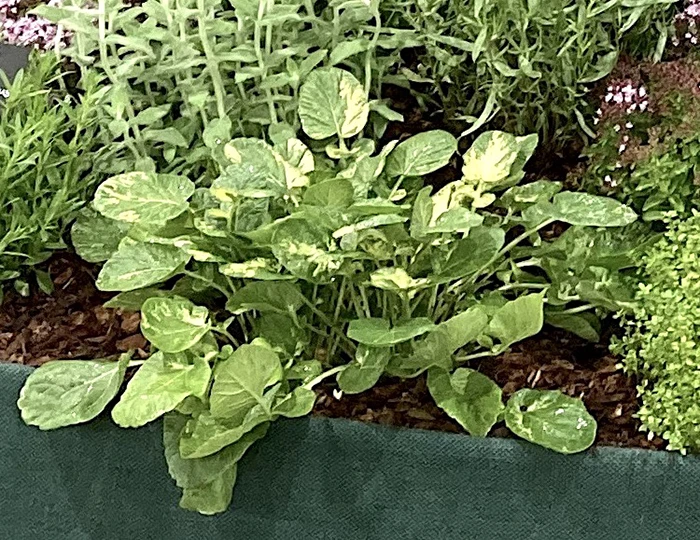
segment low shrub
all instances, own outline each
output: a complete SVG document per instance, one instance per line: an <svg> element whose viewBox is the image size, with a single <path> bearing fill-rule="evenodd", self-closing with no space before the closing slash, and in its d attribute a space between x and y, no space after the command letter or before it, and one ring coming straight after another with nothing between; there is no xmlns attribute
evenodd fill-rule
<svg viewBox="0 0 700 540"><path fill-rule="evenodd" d="M595 120L599 137L586 151L588 162L582 181L584 189L616 197L635 208L648 221L660 220L670 212L681 217L687 217L697 197L700 180L700 140L697 129L700 118L700 63L691 58L657 64L621 65L605 86Z"/></svg>
<svg viewBox="0 0 700 540"><path fill-rule="evenodd" d="M449 117L457 116L472 123L470 132L485 124L519 134L538 132L545 143L560 144L580 130L593 135L585 120L589 116L585 96L592 84L610 73L623 46L633 46L638 54L660 56L665 44L674 0L653 0L641 2L566 0L532 1L392 0L381 4L391 25L412 28L421 38L426 48L415 69L415 79L434 82L438 104Z"/></svg>
<svg viewBox="0 0 700 540"><path fill-rule="evenodd" d="M543 181L522 185L523 167L537 146L537 137L484 132L462 156L461 177L435 192L423 179L453 161L458 141L444 130L427 131L376 150L374 142L362 136L372 107L365 88L352 74L334 67L311 71L299 92L299 133L270 126L270 144L258 138L240 137L216 146L211 153L220 171L209 187L199 187L182 175L133 171L102 182L91 206L71 229L76 251L89 261L104 262L96 283L101 290L119 292L106 306L141 311L141 329L154 352L148 360L49 362L30 375L18 402L25 422L47 430L92 419L116 397L128 367L138 368L110 414L123 427L138 427L165 415L164 440L169 470L183 491L182 506L205 513L222 512L230 503L237 462L275 419L308 415L315 403L314 385L334 376L341 392L358 393L373 387L383 374L412 378L427 373L427 386L436 403L474 436L485 436L499 420L523 438L565 454L583 450L594 441L596 424L580 401L556 391L520 390L504 404L500 387L468 364L471 360L501 354L513 344L542 330L547 302L563 327L592 328L581 313L622 307L615 287L617 269L626 267L629 246L605 235L606 231L631 225L638 218L630 208L612 199L561 190L560 184ZM566 239L552 243L538 234L557 221L572 225Z"/></svg>
<svg viewBox="0 0 700 540"><path fill-rule="evenodd" d="M641 277L636 296L634 315L624 319L628 335L614 344L613 350L622 356L625 370L638 378L638 388L642 403L639 414L644 430L660 435L667 440L669 449L696 452L700 450L700 404L697 397L700 386L700 354L697 347L697 337L700 332L700 263L697 254L700 249L700 213L694 210L688 220L670 220L668 231L639 260Z"/></svg>
<svg viewBox="0 0 700 540"><path fill-rule="evenodd" d="M63 235L78 210L89 200L102 177L97 173L100 163L107 157L100 148L104 141L104 133L100 131L96 112L101 94L94 77L84 77L80 96L71 95L60 89L62 78L57 61L53 56L33 54L27 68L17 74L12 85L4 78L6 99L0 98L0 208L4 209L0 216L0 286L11 282L21 294L29 294L28 271L49 257L53 250L64 248ZM48 290L52 283L43 272L34 271L41 287Z"/></svg>

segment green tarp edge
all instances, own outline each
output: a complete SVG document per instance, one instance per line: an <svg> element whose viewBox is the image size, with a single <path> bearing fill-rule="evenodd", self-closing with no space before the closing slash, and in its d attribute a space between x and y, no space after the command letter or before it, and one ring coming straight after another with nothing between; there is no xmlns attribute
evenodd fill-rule
<svg viewBox="0 0 700 540"><path fill-rule="evenodd" d="M135 430L118 429L105 417L89 424L46 433L23 425L15 405L20 387L30 370L22 366L0 365L0 538L16 540L224 540L365 540L416 539L459 540L700 539L700 459L653 451L600 449L574 456L560 456L523 442L374 426L349 421L312 418L277 422L262 442L255 445L243 460L231 510L217 517L204 517L178 508L179 491L169 478L163 456L160 423Z"/></svg>

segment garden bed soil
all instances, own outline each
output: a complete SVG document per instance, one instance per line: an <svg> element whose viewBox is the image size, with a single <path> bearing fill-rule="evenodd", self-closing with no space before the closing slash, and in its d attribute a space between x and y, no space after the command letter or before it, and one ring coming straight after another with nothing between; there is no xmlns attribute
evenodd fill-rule
<svg viewBox="0 0 700 540"><path fill-rule="evenodd" d="M36 290L28 299L10 292L0 310L0 361L37 366L52 359L91 359L107 357L133 349L138 357L146 357L147 342L139 332L139 314L102 307L111 296L94 288L96 269L73 255L59 254L51 259L46 268L53 277L55 292L49 296ZM616 367L616 360L608 352L606 343L591 344L563 331L546 328L541 334L516 345L509 353L480 362L478 369L493 378L503 389L506 397L521 388L559 389L571 396L581 397L598 423L597 444L604 445L663 449L666 442L657 437L650 439L638 431L639 422L634 416L639 407L634 382ZM319 397L314 413L320 416L349 418L367 422L451 432L465 431L436 406L427 389L424 376L406 380L385 378L374 388L359 395L345 395L338 399L334 382L326 382L319 386ZM502 427L493 430L493 436L510 437L510 431Z"/></svg>

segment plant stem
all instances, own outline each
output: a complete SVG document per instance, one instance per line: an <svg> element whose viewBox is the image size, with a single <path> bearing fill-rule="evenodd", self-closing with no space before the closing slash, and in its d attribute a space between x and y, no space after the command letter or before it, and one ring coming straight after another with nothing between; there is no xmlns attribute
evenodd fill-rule
<svg viewBox="0 0 700 540"><path fill-rule="evenodd" d="M346 369L347 365L342 365L344 366L339 366L332 368L325 372L321 374L307 383L303 385L306 389L311 389L319 383L328 378Z"/></svg>

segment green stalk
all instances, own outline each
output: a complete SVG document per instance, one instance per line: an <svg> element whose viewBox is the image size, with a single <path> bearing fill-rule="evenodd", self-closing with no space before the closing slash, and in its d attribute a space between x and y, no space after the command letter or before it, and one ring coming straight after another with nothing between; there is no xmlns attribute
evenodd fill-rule
<svg viewBox="0 0 700 540"><path fill-rule="evenodd" d="M220 119L227 117L225 106L225 91L223 82L216 57L212 49L206 29L205 21L208 19L208 14L205 10L204 0L197 0L197 6L200 17L200 24L197 25L199 35L205 55L207 68L213 83L217 106L217 111Z"/></svg>

